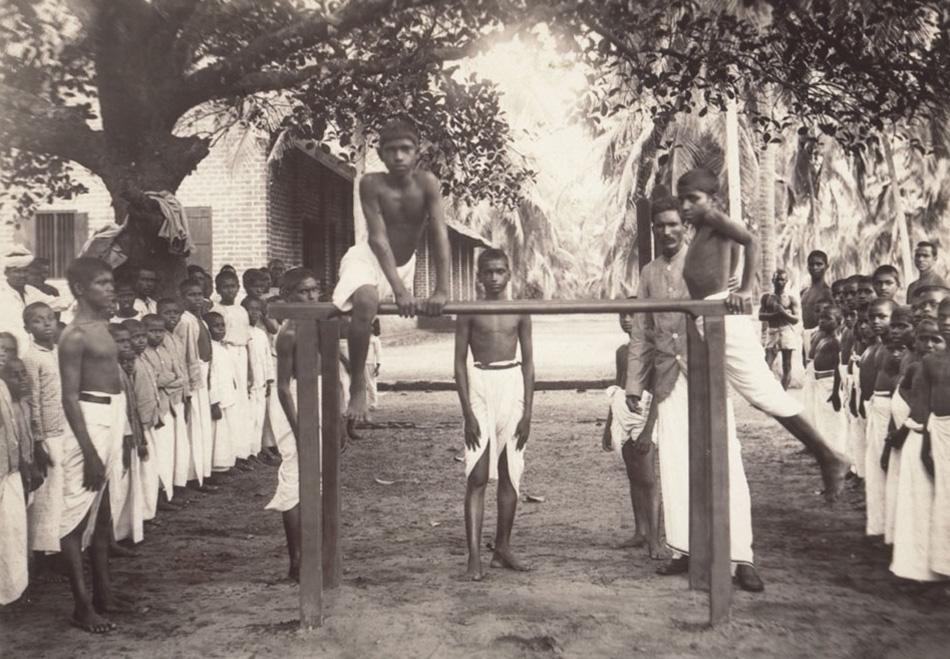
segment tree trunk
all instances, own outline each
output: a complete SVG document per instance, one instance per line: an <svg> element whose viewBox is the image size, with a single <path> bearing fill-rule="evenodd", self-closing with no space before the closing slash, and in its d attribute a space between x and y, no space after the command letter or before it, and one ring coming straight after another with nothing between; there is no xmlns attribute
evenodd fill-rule
<svg viewBox="0 0 950 659"><path fill-rule="evenodd" d="M355 173L353 184L353 203L354 237L356 244L368 241L368 230L360 199L359 188L361 180L366 171L367 161L367 146L365 129L361 121L357 119L354 124L352 141L356 149L356 157L354 161Z"/></svg>
<svg viewBox="0 0 950 659"><path fill-rule="evenodd" d="M897 247L900 253L902 269L902 281L907 282L912 281L913 273L913 259L911 251L909 231L906 214L900 191L900 184L896 168L890 136L883 135L882 140L885 156L890 178L890 192L894 209Z"/></svg>
<svg viewBox="0 0 950 659"><path fill-rule="evenodd" d="M777 252L776 223L776 145L770 143L765 145L760 156L757 196L757 204L758 213L757 222L761 251L761 260L759 266L760 283L764 286L769 282L776 268Z"/></svg>

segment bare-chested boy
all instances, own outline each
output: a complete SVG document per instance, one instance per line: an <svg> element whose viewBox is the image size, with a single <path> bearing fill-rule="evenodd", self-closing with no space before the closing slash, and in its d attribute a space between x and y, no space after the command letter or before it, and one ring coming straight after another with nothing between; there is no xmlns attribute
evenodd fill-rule
<svg viewBox="0 0 950 659"><path fill-rule="evenodd" d="M120 382L117 347L108 330L107 319L114 301L113 276L110 267L98 259L84 257L74 260L67 270L67 281L78 306L72 323L64 331L58 347L64 413L71 432L64 446L63 467L65 503L61 520L61 549L69 570L69 578L75 604L71 623L90 633L104 633L115 629L115 625L101 614L128 607L112 591L108 562L111 528L111 512L106 478L113 461L118 459L125 423L125 402ZM90 531L92 538L91 565L93 586L91 596L84 581L82 555Z"/></svg>
<svg viewBox="0 0 950 659"><path fill-rule="evenodd" d="M494 553L490 566L522 571L531 569L514 556L509 545L524 464L524 450L529 437L533 404L534 374L531 320L529 315L472 315L458 317L455 344L455 375L464 421L466 477L465 522L469 556L466 576L475 581L483 579L480 549L486 484L491 479L498 479L498 511ZM477 276L489 301L503 299L510 276L510 265L505 252L488 248L479 255ZM469 349L474 360L472 369L468 365ZM516 360L520 344L521 362Z"/></svg>
<svg viewBox="0 0 950 659"><path fill-rule="evenodd" d="M801 291L800 297L801 301L803 336L803 365L807 365L809 348L811 343L811 336L817 331L819 323L815 305L819 300L832 299L833 291L825 281L828 264L828 258L826 252L819 250L814 250L807 256L807 267L811 281L809 286Z"/></svg>
<svg viewBox="0 0 950 659"><path fill-rule="evenodd" d="M714 206L719 187L717 178L707 170L695 169L684 174L678 181L678 191L684 217L696 226L696 233L689 246L684 267L684 278L692 299L722 299L732 314L745 314L751 303L755 267L744 267L742 281L737 292L728 292L728 280L731 263L731 245L736 242L745 248L745 263L757 263L758 241L748 229L732 220ZM841 491L849 465L847 460L827 443L802 414L802 405L782 388L772 375L765 362L763 351L750 317L746 315L726 315L725 322L726 376L733 387L756 407L774 417L814 455L820 465L827 499L834 500Z"/></svg>
<svg viewBox="0 0 950 659"><path fill-rule="evenodd" d="M406 120L396 119L386 124L380 131L379 154L388 172L366 174L360 181L360 198L367 225L369 240L349 248L341 263L339 279L332 297L333 304L343 312L353 311L348 331L348 354L351 364L350 402L345 414L349 426L368 418L368 406L365 367L372 326L380 300L393 294L401 315L411 317L418 311L428 315L439 315L447 299L449 280L449 241L443 213L440 183L432 173L417 169L419 150L419 136L414 126ZM435 248L437 271L435 292L425 301L416 301L411 291L415 268L415 252L427 228Z"/></svg>
<svg viewBox="0 0 950 659"><path fill-rule="evenodd" d="M811 417L818 432L827 439L833 448L840 453L847 454L847 423L841 397L839 362L840 345L837 336L837 331L841 318L840 308L829 306L819 311L817 330L813 336L810 354L812 368L808 369L812 381L810 385L811 390L810 403L812 407Z"/></svg>
<svg viewBox="0 0 950 659"><path fill-rule="evenodd" d="M900 292L900 274L896 267L888 264L884 264L876 268L872 275L872 284L877 297L883 299L888 299L898 302L898 296Z"/></svg>
<svg viewBox="0 0 950 659"><path fill-rule="evenodd" d="M782 358L782 387L787 390L790 386L792 370L792 353L801 347L801 341L796 327L800 319L799 301L793 296L786 292L788 281L788 273L783 269L779 269L772 275L773 292L762 296L760 303L759 320L766 324L765 359L771 369L775 358L780 353Z"/></svg>

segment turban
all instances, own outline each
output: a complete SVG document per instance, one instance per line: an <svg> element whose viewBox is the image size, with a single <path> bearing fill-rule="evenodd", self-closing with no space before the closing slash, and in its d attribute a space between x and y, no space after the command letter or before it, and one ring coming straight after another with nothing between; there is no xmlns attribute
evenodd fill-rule
<svg viewBox="0 0 950 659"><path fill-rule="evenodd" d="M697 191L712 195L716 194L719 190L719 182L716 176L706 169L694 169L687 172L679 178L677 183L678 195L683 196L690 192Z"/></svg>
<svg viewBox="0 0 950 659"><path fill-rule="evenodd" d="M13 247L3 255L2 260L3 269L12 268L26 268L31 264L34 258L30 251L23 247Z"/></svg>

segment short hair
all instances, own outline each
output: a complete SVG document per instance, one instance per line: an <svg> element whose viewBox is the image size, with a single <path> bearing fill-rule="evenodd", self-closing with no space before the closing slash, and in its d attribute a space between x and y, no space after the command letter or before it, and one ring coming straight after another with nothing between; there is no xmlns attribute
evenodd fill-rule
<svg viewBox="0 0 950 659"><path fill-rule="evenodd" d="M40 265L50 266L51 262L49 258L37 256L31 262L29 267Z"/></svg>
<svg viewBox="0 0 950 659"><path fill-rule="evenodd" d="M913 325L913 311L909 306L901 305L896 305L891 314L891 324L899 321L903 321Z"/></svg>
<svg viewBox="0 0 950 659"><path fill-rule="evenodd" d="M308 278L313 278L316 282L318 279L314 272L308 268L300 267L296 267L286 271L283 274L281 284L281 292L292 291L304 280Z"/></svg>
<svg viewBox="0 0 950 659"><path fill-rule="evenodd" d="M270 267L274 265L275 264L279 264L282 266L286 265L285 264L283 260L279 258L274 258L269 261L268 262L268 267Z"/></svg>
<svg viewBox="0 0 950 659"><path fill-rule="evenodd" d="M224 282L229 281L233 281L236 283L240 283L236 273L232 271L227 270L223 270L216 275L214 280L216 288L223 284Z"/></svg>
<svg viewBox="0 0 950 659"><path fill-rule="evenodd" d="M918 286L914 289L913 300L925 294L935 292L941 292L945 295L950 295L950 288L942 285L934 284L927 284L929 285Z"/></svg>
<svg viewBox="0 0 950 659"><path fill-rule="evenodd" d="M680 209L680 205L677 199L671 196L664 196L651 201L651 220L660 214L665 212L674 211L678 213Z"/></svg>
<svg viewBox="0 0 950 659"><path fill-rule="evenodd" d="M871 276L862 274L856 274L851 278L857 285L864 284L873 284L873 279Z"/></svg>
<svg viewBox="0 0 950 659"><path fill-rule="evenodd" d="M144 328L143 322L133 318L131 318L123 321L121 324L132 333L135 333L139 329Z"/></svg>
<svg viewBox="0 0 950 659"><path fill-rule="evenodd" d="M888 307L890 312L893 313L894 309L898 306L893 300L885 298L876 298L870 302L870 307Z"/></svg>
<svg viewBox="0 0 950 659"><path fill-rule="evenodd" d="M179 294L183 294L185 290L189 288L196 287L203 289L202 283L194 278L190 277L181 281L178 288Z"/></svg>
<svg viewBox="0 0 950 659"><path fill-rule="evenodd" d="M718 179L712 172L707 169L701 168L696 168L688 171L679 178L677 182L677 194L681 196L691 191L699 191L711 195L717 194L719 190L719 183Z"/></svg>
<svg viewBox="0 0 950 659"><path fill-rule="evenodd" d="M251 296L247 296L241 301L241 305L246 309L248 308L249 304L255 303L260 304L262 307L266 307L266 302L260 298Z"/></svg>
<svg viewBox="0 0 950 659"><path fill-rule="evenodd" d="M157 276L157 270L155 267L145 264L147 265L140 265L134 268L133 271L134 275L137 277L144 271L155 273Z"/></svg>
<svg viewBox="0 0 950 659"><path fill-rule="evenodd" d="M241 280L245 289L249 286L259 282L264 282L265 276L260 269L253 268L249 268L242 273Z"/></svg>
<svg viewBox="0 0 950 659"><path fill-rule="evenodd" d="M827 253L821 250L813 250L807 255L806 262L811 260L814 257L821 257L827 265L830 262Z"/></svg>
<svg viewBox="0 0 950 659"><path fill-rule="evenodd" d="M74 297L78 297L77 288L86 286L93 281L96 277L105 272L112 273L112 268L104 261L100 259L92 257L79 257L71 262L66 271L66 276L69 288Z"/></svg>
<svg viewBox="0 0 950 659"><path fill-rule="evenodd" d="M831 285L831 289L834 290L836 286L837 287L841 287L842 286L846 283L846 279L842 278L841 279L837 279L832 282Z"/></svg>
<svg viewBox="0 0 950 659"><path fill-rule="evenodd" d="M22 317L24 323L28 323L38 311L44 310L51 310L50 306L44 302L33 302L26 306L23 311Z"/></svg>
<svg viewBox="0 0 950 659"><path fill-rule="evenodd" d="M135 289L134 283L125 278L120 278L115 282L114 289L117 294L121 290L128 290L134 293Z"/></svg>
<svg viewBox="0 0 950 659"><path fill-rule="evenodd" d="M141 321L143 324L147 324L151 322L156 322L160 323L164 326L164 319L157 314L147 314L142 317ZM161 302L158 303L161 304Z"/></svg>
<svg viewBox="0 0 950 659"><path fill-rule="evenodd" d="M212 319L216 318L219 319L224 320L223 316L219 313L214 311L209 311L203 315L203 319L207 324Z"/></svg>
<svg viewBox="0 0 950 659"><path fill-rule="evenodd" d="M938 313L946 314L950 314L950 296L943 299L938 306Z"/></svg>
<svg viewBox="0 0 950 659"><path fill-rule="evenodd" d="M109 333L115 338L116 334L122 332L126 332L130 333L130 330L121 323L108 323L108 329Z"/></svg>
<svg viewBox="0 0 950 659"><path fill-rule="evenodd" d="M181 302L177 299L172 297L163 297L157 301L156 306L157 311L162 309L162 308L172 304L180 306Z"/></svg>
<svg viewBox="0 0 950 659"><path fill-rule="evenodd" d="M480 253L477 259L477 269L480 270L485 266L485 263L491 260L503 260L508 268L510 269L510 262L508 256L503 250L496 248L487 248Z"/></svg>
<svg viewBox="0 0 950 659"><path fill-rule="evenodd" d="M401 139L408 139L418 146L420 142L419 132L413 123L407 117L394 117L388 121L382 127L379 132L379 141L381 146L389 142Z"/></svg>
<svg viewBox="0 0 950 659"><path fill-rule="evenodd" d="M933 333L939 333L939 326L936 320L928 318L923 319L919 320L915 328L915 334L918 333L926 327L924 326L928 326Z"/></svg>
<svg viewBox="0 0 950 659"><path fill-rule="evenodd" d="M186 267L186 271L189 277L192 277L196 274L204 275L207 272L202 267L196 264L191 264Z"/></svg>
<svg viewBox="0 0 950 659"><path fill-rule="evenodd" d="M7 339L13 342L14 346L16 352L19 352L19 342L15 335L9 332L5 331L0 331L0 340Z"/></svg>
<svg viewBox="0 0 950 659"><path fill-rule="evenodd" d="M923 247L929 247L933 256L935 257L937 256L938 248L936 242L930 241L921 241L916 244L915 249Z"/></svg>
<svg viewBox="0 0 950 659"><path fill-rule="evenodd" d="M890 275L893 276L896 282L900 283L900 274L895 266L888 264L884 264L877 267L872 274L872 280L876 279L880 276Z"/></svg>

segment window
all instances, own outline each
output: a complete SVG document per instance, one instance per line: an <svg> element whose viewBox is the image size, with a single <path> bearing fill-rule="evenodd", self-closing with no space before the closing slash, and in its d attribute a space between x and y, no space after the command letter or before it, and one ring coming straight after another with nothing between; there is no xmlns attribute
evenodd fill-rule
<svg viewBox="0 0 950 659"><path fill-rule="evenodd" d="M60 212L38 212L34 218L34 237L33 252L35 256L50 259L50 278L64 278L69 263L75 258L83 244L85 232L86 214L80 214L73 211L64 211Z"/></svg>

